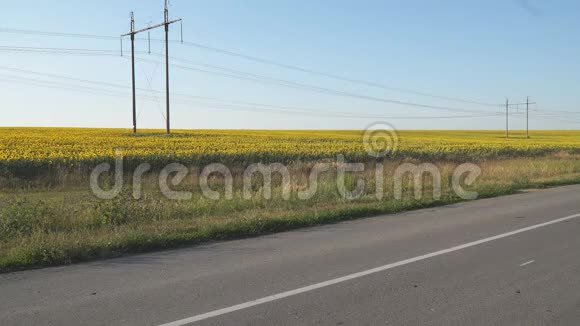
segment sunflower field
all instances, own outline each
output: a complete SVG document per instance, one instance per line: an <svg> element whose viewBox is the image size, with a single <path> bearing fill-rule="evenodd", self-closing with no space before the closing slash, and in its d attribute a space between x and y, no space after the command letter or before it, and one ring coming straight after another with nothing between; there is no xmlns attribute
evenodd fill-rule
<svg viewBox="0 0 580 326"><path fill-rule="evenodd" d="M242 165L254 162L281 162L310 161L335 157L340 154L353 161L371 160L363 141L364 131L340 131L328 130L306 131L258 130L176 130L170 135L166 135L160 130L145 130L135 134L126 129L48 128L0 128L0 174L17 175L25 171L38 170L91 168L100 162L113 160L118 153L122 153L125 164L130 165L146 162L157 168L171 162L180 162L186 164L204 164L216 162ZM530 139L526 139L523 132L514 132L508 140L502 131L426 131L397 131L396 140L389 140L390 151L386 158L400 159L409 158L424 160L472 160L544 155L559 152L580 153L580 131L533 131Z"/></svg>

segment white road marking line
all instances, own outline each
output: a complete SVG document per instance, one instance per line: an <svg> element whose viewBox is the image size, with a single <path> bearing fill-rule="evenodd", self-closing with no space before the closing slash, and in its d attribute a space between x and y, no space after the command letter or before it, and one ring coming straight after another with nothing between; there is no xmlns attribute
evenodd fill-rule
<svg viewBox="0 0 580 326"><path fill-rule="evenodd" d="M535 260L530 260L530 261L523 263L518 266L523 267L527 265L531 264L535 262Z"/></svg>
<svg viewBox="0 0 580 326"><path fill-rule="evenodd" d="M518 234L572 219L580 217L580 214L573 215L534 225L528 227L505 233L457 246L389 264L326 281L269 296L216 310L161 325L159 326L181 326L215 317L244 309L278 300L299 294L312 291L354 279L359 278L416 262L479 245Z"/></svg>

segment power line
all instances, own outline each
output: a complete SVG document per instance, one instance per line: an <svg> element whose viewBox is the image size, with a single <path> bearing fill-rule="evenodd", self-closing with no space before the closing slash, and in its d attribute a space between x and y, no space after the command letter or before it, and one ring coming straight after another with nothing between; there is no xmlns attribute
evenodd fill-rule
<svg viewBox="0 0 580 326"><path fill-rule="evenodd" d="M500 107L501 105L454 97L444 96L403 88L388 86L374 82L351 78L300 67L294 65L286 64L267 59L257 57L243 54L228 50L213 47L193 42L183 42L184 45L191 46L215 52L229 55L256 62L275 66L291 70L299 71L305 73L322 76L333 79L367 86L416 95L451 101L484 106L496 107Z"/></svg>
<svg viewBox="0 0 580 326"><path fill-rule="evenodd" d="M494 117L499 114L475 115L451 116L393 116L371 115L349 114L336 113L328 114L315 112L301 112L280 110L256 108L250 108L238 106L219 105L211 104L207 108L235 111L266 112L269 113L278 113L294 115L299 112L302 115L328 118L371 119L401 120L422 120L445 119L458 119L473 118ZM187 101L188 104L193 102ZM204 103L197 102L200 104L206 104Z"/></svg>
<svg viewBox="0 0 580 326"><path fill-rule="evenodd" d="M456 119L496 117L502 114L498 113L493 113L485 115L434 116L394 116L372 115L364 115L341 112L315 111L311 109L301 111L297 108L291 109L287 107L282 107L264 104L241 102L250 106L222 104L208 104L203 102L187 100L179 98L175 101L180 104L189 105L195 104L197 109L222 110L252 112L270 113L295 115L297 113L313 116L333 118L350 118L373 119L404 120ZM0 77L9 77L0 79L0 81L14 82L34 86L56 89L62 89L92 94L111 96L119 98L126 98L127 93L98 88L75 85L14 76L0 75ZM530 118L537 120L556 120L568 123L578 123L580 120L575 120L567 119L563 116L558 117L538 115ZM157 97L147 96L140 96L140 98L153 101L157 100ZM251 105L257 105L270 106L273 108L261 108L251 107ZM114 84L91 81L90 82L106 85L116 85ZM525 113L515 112L509 115L522 115ZM82 79L84 83L90 81ZM200 98L212 99L213 98L201 97ZM150 90L154 92L162 92L160 91ZM74 81L79 79L72 78ZM219 99L219 101L228 101ZM205 106L198 106L200 104ZM128 87L120 86L124 88Z"/></svg>
<svg viewBox="0 0 580 326"><path fill-rule="evenodd" d="M352 78L305 68L294 65L282 63L272 60L244 54L229 50L214 47L194 42L185 42L182 40L169 40L169 42L180 43L187 46L190 46L214 52L228 55L260 63L279 67L300 72L324 77L351 83L377 88L405 93L444 100L491 107L501 107L502 105L449 96L444 96L403 88L389 86L374 82L360 79ZM0 32L22 34L50 36L84 38L113 40L118 38L109 36L72 33L66 33L42 31L1 28L0 28ZM165 40L155 39L143 39L135 38L135 40L146 41L165 42Z"/></svg>
<svg viewBox="0 0 580 326"><path fill-rule="evenodd" d="M270 85L274 85L307 90L318 93L346 97L366 100L376 102L394 104L411 107L424 108L448 111L456 112L475 113L489 113L489 111L473 110L469 110L436 105L432 105L410 102L401 101L397 100L377 97L347 92L339 90L300 83L267 77L259 75L246 73L241 71L237 74L219 72L185 66L181 65L173 64L174 67L186 70L190 70L225 77L251 81ZM147 62L156 63L157 61L141 58L139 60ZM249 74L248 78L240 74Z"/></svg>
<svg viewBox="0 0 580 326"><path fill-rule="evenodd" d="M329 89L317 87L318 86L296 83L282 80L241 71L229 68L201 63L196 63L187 59L172 57L174 59L191 64L197 65L229 72L233 74L228 74L189 67L181 66L179 68L228 77L249 80L244 76L251 76L251 81L288 86L295 88L308 89L320 92L334 95L349 96L353 95L357 98L383 102L383 100L391 100L372 97ZM106 56L118 56L118 52L113 50L62 48L9 47L5 46L0 46L0 51L17 52L27 52L56 54ZM249 56L231 51L207 46L198 43L184 42L184 44L242 57L246 59L279 66L308 73L319 74L332 78L339 79L343 77L284 64L260 58ZM37 35L98 39L117 40L117 37L98 35L67 33L61 33L0 28L0 32ZM547 110L539 117L544 119L548 118L561 119L572 116L579 115L580 112L564 110ZM421 95L450 100L464 100L458 98L446 97L403 89L393 88L393 90L408 91L417 95ZM344 78L344 81L359 83L369 86L387 88L382 85L370 82L348 78ZM470 112L474 113L483 111L464 110L438 106L422 105L419 107L460 110L460 112ZM462 102L473 104L481 104L489 106L498 107L494 104L468 100ZM394 104L401 104L405 103L415 107L417 103L409 103L395 100ZM189 96L186 93L181 95ZM219 98L214 100L222 101ZM140 51L142 54L147 52ZM153 39L153 41L163 41L157 40Z"/></svg>
<svg viewBox="0 0 580 326"><path fill-rule="evenodd" d="M186 59L175 57L170 57L174 60L218 70L226 71L225 73L175 64L170 65L180 69L188 70L230 78L238 79L255 82L263 84L287 87L295 89L308 90L316 93L346 97L384 103L394 104L411 107L425 108L432 109L455 112L474 113L488 113L488 111L463 109L437 105L433 105L410 102L396 100L365 95L312 85L274 78L220 66L194 62ZM137 57L136 59L144 62L159 63L159 61ZM82 49L62 49L65 50L78 51ZM89 50L92 52L98 52L103 50ZM162 54L153 53L157 56Z"/></svg>
<svg viewBox="0 0 580 326"><path fill-rule="evenodd" d="M44 54L69 55L92 56L101 56L118 57L120 56L118 52L82 51L65 50L61 50L53 49L55 50L47 49L28 49L8 48L0 48L0 52L17 53L21 53Z"/></svg>
<svg viewBox="0 0 580 326"><path fill-rule="evenodd" d="M36 80L21 77L6 75L0 75L1 77L5 77L2 81L8 81L27 85L36 86L47 88L58 89L63 89L73 91L93 94L100 95L104 95L118 97L124 97L128 94L120 92L102 89L91 87L82 86L59 83Z"/></svg>
<svg viewBox="0 0 580 326"><path fill-rule="evenodd" d="M302 90L308 90L316 93L354 98L378 102L433 109L456 112L473 113L483 113L488 111L474 110L470 110L440 106L415 103L375 97L326 88L313 85L304 84L255 74L219 66L200 63L195 63L201 65L215 69L231 72L231 73L218 72L205 69L196 68L182 65L172 64L170 65L180 69L193 71L225 77L255 82L263 84L279 86ZM89 50L87 54L112 55L112 54L104 52L106 50ZM67 53L71 52L74 54L86 54L79 49L61 49ZM152 63L160 63L158 61L137 57L136 59L140 61ZM35 49L29 48L20 50L27 51L38 52L43 51L44 48ZM186 62L192 62L186 59L171 57L171 58ZM55 47L50 51L57 51Z"/></svg>
<svg viewBox="0 0 580 326"><path fill-rule="evenodd" d="M530 119L539 120L553 120L564 121L572 123L580 123L580 117L573 115L557 115L551 114L540 113L536 114L533 114L535 115L529 117ZM525 112L513 112L515 113L510 113L510 115L517 116L525 118Z"/></svg>
<svg viewBox="0 0 580 326"><path fill-rule="evenodd" d="M474 113L486 113L489 111L463 109L444 106L408 102L365 95L312 85L274 78L220 66L194 62L186 59L175 57L170 57L174 60L219 70L226 71L221 72L175 64L170 65L179 69L188 70L225 77L255 82L263 84L279 86L302 90L306 90L321 94L333 95L384 103L395 104L412 107L425 108L455 112ZM60 50L57 48L33 48L29 47L21 50L30 50L34 52L46 50L55 51ZM86 49L89 54L94 53L110 55L109 50L102 50ZM83 49L71 49L63 48L62 51L76 53L82 53ZM159 63L159 61L137 57L136 60L152 63ZM154 53L156 56L161 54Z"/></svg>
<svg viewBox="0 0 580 326"><path fill-rule="evenodd" d="M570 123L577 124L575 123L580 123L580 119L576 120L568 118L562 117L549 117L537 116L533 116L535 117L530 117L531 119L540 120L555 120L561 122Z"/></svg>
<svg viewBox="0 0 580 326"><path fill-rule="evenodd" d="M291 113L305 113L300 108L267 104L227 100L216 98L177 93L174 95L190 98L203 99L229 103L253 106L271 107L277 110L281 109L285 110L289 109ZM550 119L568 122L569 123L575 123L578 121L573 119L579 112L560 110L544 110L536 115L541 119ZM0 47L0 49L13 48L25 51L29 50L34 51L46 50L55 51L80 51L98 55L103 54L107 54L117 52L113 50L91 49L65 48L45 48L23 47ZM108 86L126 88L126 86L102 82L91 81L84 79L74 78L51 74L43 74L46 76L59 78L63 78L76 81L85 82ZM233 70L227 68L211 65L206 65L202 63L194 63L193 61L181 58L171 57L180 61L193 64L204 65L209 67L226 71L230 71L241 74L245 72ZM345 115L339 113L337 114L346 117L404 119L410 119L418 117L386 117L377 115L373 116L369 115ZM443 119L494 116L497 114L490 114L488 115L476 115L470 116L466 115L456 116L444 116ZM327 111L323 112L320 111L315 113L327 117L337 116L336 112ZM0 69L39 74L28 70L4 67ZM215 74L215 72L188 67L187 69L205 73ZM160 93L162 92L153 90L141 89L138 90ZM419 119L429 119L437 117L419 117ZM239 76L228 74L228 77L239 78ZM157 61L142 59L151 62L160 63ZM520 113L514 112L513 115L517 115ZM252 81L264 82L254 79ZM144 50L140 53L146 53ZM180 66L182 69L186 66ZM257 75L256 78L261 77Z"/></svg>
<svg viewBox="0 0 580 326"><path fill-rule="evenodd" d="M209 108L225 110L292 114L294 115L298 113L305 115L336 118L359 118L368 119L372 118L385 119L417 120L426 119L454 119L484 117L496 116L498 114L476 115L448 116L395 116L373 115L364 115L341 112L318 111L311 109L306 109L283 107L265 104L242 102L237 103L245 103L241 105L219 104L208 104L203 102L187 100L179 98L175 102L189 105L194 104L202 104ZM0 74L1 80L54 89L62 89L100 95L105 95L125 98L127 93L99 88L35 79L23 77ZM113 84L70 78L72 80L102 84L106 86L121 86ZM156 100L156 97L148 96L139 96L149 100ZM162 93L160 91L150 90L154 92ZM49 76L56 76L51 74L45 74ZM8 68L12 70L20 70L18 69ZM263 106L262 108L254 106Z"/></svg>
<svg viewBox="0 0 580 326"><path fill-rule="evenodd" d="M101 35L97 35L74 33L52 32L48 31L30 30L17 29L5 28L0 28L0 32L5 33L15 34L34 35L52 36L61 37L81 38L90 39L113 40L118 40L118 37Z"/></svg>
<svg viewBox="0 0 580 326"><path fill-rule="evenodd" d="M558 114L565 114L580 115L580 113L579 111L575 111L557 110L540 110L539 112L549 113Z"/></svg>
<svg viewBox="0 0 580 326"><path fill-rule="evenodd" d="M48 50L61 51L75 51L92 52L103 53L107 52L110 53L115 52L119 53L118 52L113 50L97 49L90 49L68 48L64 48L42 47L32 47L12 46L0 46L0 49L4 49L25 50L45 50L50 51Z"/></svg>

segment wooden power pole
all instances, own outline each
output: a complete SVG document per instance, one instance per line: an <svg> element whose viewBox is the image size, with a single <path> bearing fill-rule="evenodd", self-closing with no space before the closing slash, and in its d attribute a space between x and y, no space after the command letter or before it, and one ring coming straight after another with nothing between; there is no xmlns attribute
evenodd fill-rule
<svg viewBox="0 0 580 326"><path fill-rule="evenodd" d="M131 42L131 55L132 77L132 107L133 129L134 135L137 131L136 105L136 100L135 69L135 56L134 43L135 39L134 28L134 14L135 13L131 12L131 22L130 26L131 36L130 34Z"/></svg>
<svg viewBox="0 0 580 326"><path fill-rule="evenodd" d="M529 139L529 104L529 96L527 96L526 99L526 139Z"/></svg>
<svg viewBox="0 0 580 326"><path fill-rule="evenodd" d="M165 0L164 15L165 39L166 66L166 130L167 134L170 134L170 109L169 88L169 50L168 37L169 27L170 21L169 23L168 4L168 0ZM173 22L180 21L177 20Z"/></svg>
<svg viewBox="0 0 580 326"><path fill-rule="evenodd" d="M509 100L510 99L506 98L506 107L505 105L506 113L506 138L509 138Z"/></svg>
<svg viewBox="0 0 580 326"><path fill-rule="evenodd" d="M133 109L133 131L136 132L136 105L135 82L135 67L134 44L135 35L147 31L163 26L165 29L165 43L166 65L166 130L167 134L170 134L170 110L169 87L169 42L168 38L169 34L169 25L181 21L181 19L169 20L168 5L168 0L165 0L164 15L164 22L139 30L134 30L134 17L132 12L131 15L131 29L129 33L121 35L121 37L127 36L131 36L132 54L132 87Z"/></svg>
<svg viewBox="0 0 580 326"><path fill-rule="evenodd" d="M536 102L530 102L529 100L529 96L527 96L526 99L526 134L526 138L528 139L530 138L529 133L529 106L533 104L536 104Z"/></svg>

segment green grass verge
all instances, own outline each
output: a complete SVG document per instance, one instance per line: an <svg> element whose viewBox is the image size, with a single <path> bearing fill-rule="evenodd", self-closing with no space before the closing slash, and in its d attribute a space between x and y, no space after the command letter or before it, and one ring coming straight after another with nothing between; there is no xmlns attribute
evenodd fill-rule
<svg viewBox="0 0 580 326"><path fill-rule="evenodd" d="M105 230L107 237L89 237L90 231L81 231L68 234L57 234L52 236L36 235L35 241L24 241L20 244L14 243L0 258L0 272L9 272L19 270L83 262L100 259L109 258L193 245L209 241L239 239L307 227L384 214L391 214L409 210L440 206L460 202L460 198L448 195L439 200L409 200L380 202L354 202L328 208L311 208L304 211L285 213L267 218L259 216L230 219L188 227L186 222L183 227L151 230L133 225L124 225ZM481 199L512 194L527 188L542 188L580 183L580 177L573 177L537 182L514 183L510 185L487 185L478 189Z"/></svg>

